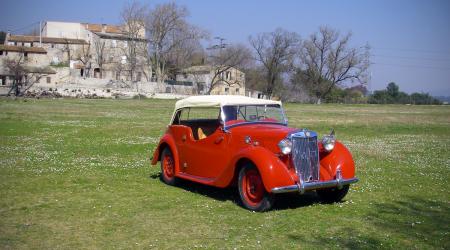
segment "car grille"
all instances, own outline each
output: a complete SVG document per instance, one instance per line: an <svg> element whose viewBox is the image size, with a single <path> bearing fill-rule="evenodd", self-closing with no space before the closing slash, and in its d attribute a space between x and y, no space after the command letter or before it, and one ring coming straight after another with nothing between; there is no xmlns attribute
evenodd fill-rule
<svg viewBox="0 0 450 250"><path fill-rule="evenodd" d="M302 181L306 182L315 181L319 181L319 158L318 149L317 136L310 137L306 136L293 136L292 139L293 147L292 160L296 170L297 174Z"/></svg>

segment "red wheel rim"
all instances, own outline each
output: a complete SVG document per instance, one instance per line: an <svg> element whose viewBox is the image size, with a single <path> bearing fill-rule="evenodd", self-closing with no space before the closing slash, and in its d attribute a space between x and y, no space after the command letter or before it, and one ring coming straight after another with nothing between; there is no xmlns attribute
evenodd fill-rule
<svg viewBox="0 0 450 250"><path fill-rule="evenodd" d="M255 206L259 205L262 200L264 196L264 188L263 183L259 174L257 170L252 169L247 171L246 172L242 180L242 192L244 197L248 204L252 205L250 206Z"/></svg>
<svg viewBox="0 0 450 250"><path fill-rule="evenodd" d="M174 165L173 158L169 155L165 155L163 161L163 170L165 177L167 177L169 179L173 178L174 174Z"/></svg>

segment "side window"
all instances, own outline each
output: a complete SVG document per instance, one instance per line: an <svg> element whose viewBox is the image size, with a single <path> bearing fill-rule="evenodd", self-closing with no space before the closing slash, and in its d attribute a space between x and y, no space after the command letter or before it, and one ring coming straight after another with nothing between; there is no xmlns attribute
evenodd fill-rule
<svg viewBox="0 0 450 250"><path fill-rule="evenodd" d="M194 107L194 108L185 109L189 111L187 112L182 112L181 120L216 120L219 118L220 110L219 108L205 108L197 107L199 108Z"/></svg>
<svg viewBox="0 0 450 250"><path fill-rule="evenodd" d="M185 122L200 120L217 120L219 119L220 109L218 108L183 108L176 113L172 124L176 125Z"/></svg>

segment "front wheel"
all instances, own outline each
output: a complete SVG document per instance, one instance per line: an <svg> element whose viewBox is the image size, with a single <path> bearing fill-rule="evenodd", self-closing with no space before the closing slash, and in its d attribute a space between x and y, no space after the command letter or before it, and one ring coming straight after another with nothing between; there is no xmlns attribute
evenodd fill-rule
<svg viewBox="0 0 450 250"><path fill-rule="evenodd" d="M252 165L246 165L239 171L238 187L241 200L244 207L250 210L259 212L266 211L271 209L273 205L273 197L266 191L260 174L256 167Z"/></svg>
<svg viewBox="0 0 450 250"><path fill-rule="evenodd" d="M324 202L329 203L339 202L340 201L345 197L349 190L349 185L346 185L341 188L343 189L333 188L321 189L316 191L319 196Z"/></svg>
<svg viewBox="0 0 450 250"><path fill-rule="evenodd" d="M178 182L175 176L175 163L173 155L170 149L171 148L166 147L163 151L161 155L161 178L166 184L170 185L174 185Z"/></svg>

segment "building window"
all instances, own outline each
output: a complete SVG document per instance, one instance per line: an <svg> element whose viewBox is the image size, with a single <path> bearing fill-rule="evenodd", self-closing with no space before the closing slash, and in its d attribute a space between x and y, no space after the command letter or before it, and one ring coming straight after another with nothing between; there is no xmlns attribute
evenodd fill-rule
<svg viewBox="0 0 450 250"><path fill-rule="evenodd" d="M236 88L236 94L239 94L240 89L238 88Z"/></svg>
<svg viewBox="0 0 450 250"><path fill-rule="evenodd" d="M33 42L31 42L30 45L30 47L33 47Z"/></svg>
<svg viewBox="0 0 450 250"><path fill-rule="evenodd" d="M51 77L46 77L46 81L47 83L51 83Z"/></svg>
<svg viewBox="0 0 450 250"><path fill-rule="evenodd" d="M51 48L54 48L55 46L52 42L51 44Z"/></svg>
<svg viewBox="0 0 450 250"><path fill-rule="evenodd" d="M14 42L14 45L17 46L17 42Z"/></svg>
<svg viewBox="0 0 450 250"><path fill-rule="evenodd" d="M6 85L6 76L3 76L0 78L0 82L2 86Z"/></svg>
<svg viewBox="0 0 450 250"><path fill-rule="evenodd" d="M138 72L137 77L136 81L137 79L137 81L141 81L142 76L142 72Z"/></svg>
<svg viewBox="0 0 450 250"><path fill-rule="evenodd" d="M24 56L25 60L28 60L28 52L24 52Z"/></svg>
<svg viewBox="0 0 450 250"><path fill-rule="evenodd" d="M3 51L0 51L0 56L3 55Z"/></svg>
<svg viewBox="0 0 450 250"><path fill-rule="evenodd" d="M229 88L225 88L225 93L228 94L229 92Z"/></svg>

